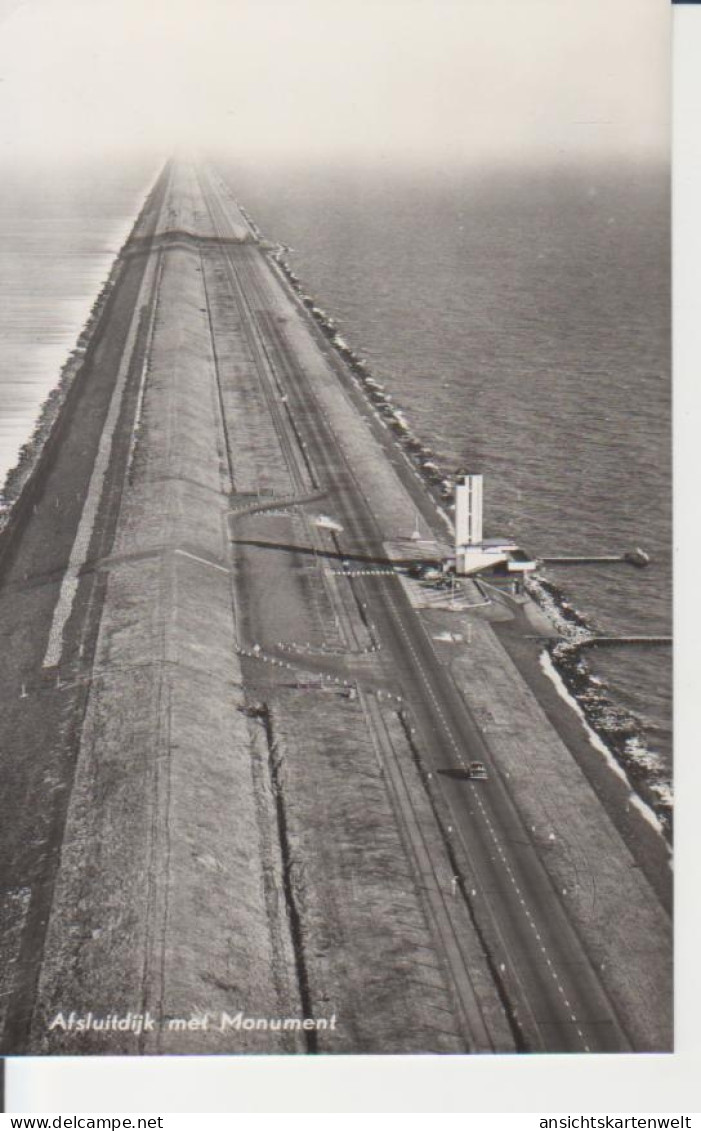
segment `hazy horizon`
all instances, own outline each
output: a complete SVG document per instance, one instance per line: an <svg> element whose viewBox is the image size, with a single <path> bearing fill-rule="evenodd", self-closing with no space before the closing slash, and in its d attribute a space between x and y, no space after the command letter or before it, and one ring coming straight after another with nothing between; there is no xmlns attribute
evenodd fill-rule
<svg viewBox="0 0 701 1131"><path fill-rule="evenodd" d="M669 149L671 8L661 0L465 0L150 0L147 11L133 0L0 0L0 144L5 169L42 163L148 156L148 160L164 160L175 148L195 146L247 162L442 168L471 165L575 165L602 161L665 162Z"/></svg>

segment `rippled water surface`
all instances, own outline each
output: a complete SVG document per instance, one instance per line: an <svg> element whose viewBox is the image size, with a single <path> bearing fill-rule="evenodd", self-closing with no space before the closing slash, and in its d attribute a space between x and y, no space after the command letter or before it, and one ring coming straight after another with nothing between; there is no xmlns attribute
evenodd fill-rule
<svg viewBox="0 0 701 1131"><path fill-rule="evenodd" d="M513 533L533 555L611 553L641 545L653 558L649 570L618 566L550 568L546 574L599 631L614 634L668 634L670 630L670 440L668 186L666 170L638 166L529 171L460 172L440 175L228 169L228 181L267 236L291 247L286 257L305 287L337 321L343 337L368 363L448 472L463 464L486 474L486 534ZM664 777L670 762L671 677L669 649L619 649L591 654L591 665L607 683L614 699L637 718L649 748L660 755Z"/></svg>
<svg viewBox="0 0 701 1131"><path fill-rule="evenodd" d="M267 236L293 248L286 256L310 293L335 318L345 339L367 361L447 472L465 464L486 474L486 534L515 534L533 555L606 553L641 545L653 558L648 571L616 566L550 569L547 574L596 629L609 633L668 633L670 629L670 451L668 194L666 172L643 167L415 174L380 171L250 168L232 164L225 171L233 190ZM13 464L132 222L156 170L129 165L110 169L54 170L51 176L10 177L0 181L0 473ZM669 770L671 697L669 649L598 652L591 661L618 703L637 718L648 746Z"/></svg>
<svg viewBox="0 0 701 1131"><path fill-rule="evenodd" d="M155 170L142 164L91 168L36 168L23 173L3 174L0 184L0 483L17 458L18 449L28 438L41 405L56 382L62 365L73 346L114 258L129 231Z"/></svg>

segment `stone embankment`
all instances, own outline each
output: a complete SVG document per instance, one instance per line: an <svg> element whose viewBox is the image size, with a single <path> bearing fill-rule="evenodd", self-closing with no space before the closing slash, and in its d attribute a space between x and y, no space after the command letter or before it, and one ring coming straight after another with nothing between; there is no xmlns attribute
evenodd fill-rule
<svg viewBox="0 0 701 1131"><path fill-rule="evenodd" d="M529 1047L490 913L465 885L474 867L462 854L438 775L429 771L392 652L382 646L366 586L388 585L398 546L407 546L419 509L437 539L445 536L445 517L393 442L393 430L370 410L356 380L285 279L251 240L252 226L215 182L181 162L173 166L123 258L145 264L131 312L119 326L124 345L99 440L75 533L59 567L34 580L51 609L41 664L30 672L31 692L50 679L66 816L55 839L55 871L26 870L43 945L16 952L32 997L30 1034L22 1051L76 1053L512 1051ZM420 609L431 647L431 660L460 693L477 721L500 781L517 807L599 979L637 1048L669 1048L670 924L612 820L493 629L494 609ZM333 466L336 484L351 483L341 524L370 522L384 561L344 566L343 541L304 510L319 498ZM155 1024L78 1029L55 1021L72 1013L78 1018L141 1016ZM337 440L332 452L319 430L321 420ZM63 410L60 428L75 429L75 413ZM220 1024L239 1014L262 1024ZM18 980L11 974L8 997L19 997ZM252 500L277 499L282 511ZM293 414L285 381L296 390Z"/></svg>

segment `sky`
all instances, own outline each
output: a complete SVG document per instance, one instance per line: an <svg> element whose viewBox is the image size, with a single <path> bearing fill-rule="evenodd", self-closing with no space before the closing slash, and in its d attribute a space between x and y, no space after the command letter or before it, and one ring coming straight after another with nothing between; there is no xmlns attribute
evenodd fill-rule
<svg viewBox="0 0 701 1131"><path fill-rule="evenodd" d="M0 0L0 160L3 164L140 151L166 153L179 146L239 151L246 159L262 156L321 161L450 162L570 160L580 155L664 157L669 141L669 1L663 0Z"/></svg>

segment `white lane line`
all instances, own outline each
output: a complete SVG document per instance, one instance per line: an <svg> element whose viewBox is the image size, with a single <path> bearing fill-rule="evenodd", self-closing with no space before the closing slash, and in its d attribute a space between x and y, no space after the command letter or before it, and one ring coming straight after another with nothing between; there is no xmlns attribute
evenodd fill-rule
<svg viewBox="0 0 701 1131"><path fill-rule="evenodd" d="M530 928L534 933L538 941L541 953L562 997L565 998L565 992L545 946L537 929L536 924L497 836L494 827L481 798L477 795L477 800L483 819L486 824L503 866L515 891L527 917ZM399 626L417 666L420 675L439 714L445 731L453 748L457 753L460 764L464 766L464 762L453 734L423 667L423 663L417 653L405 627L396 605L392 598L388 597L389 603L394 610ZM575 1013L571 1012L571 1006L567 1002L572 1021L576 1024L578 1019ZM577 1031L586 1051L590 1051L578 1027Z"/></svg>
<svg viewBox="0 0 701 1131"><path fill-rule="evenodd" d="M127 477L130 475L134 458L138 434L140 430L144 398L152 344L159 302L154 301L146 337L146 345L140 378L137 402L131 434L129 451L127 459ZM160 256L156 268L158 283L162 276L163 260Z"/></svg>
<svg viewBox="0 0 701 1131"><path fill-rule="evenodd" d="M71 613L78 586L79 575L86 561L94 526L111 457L113 440L120 413L126 382L130 367L140 321L141 309L153 280L156 260L151 260L145 272L135 307L104 426L101 434L96 457L71 553L55 608L46 651L42 667L47 668L59 664L62 652L64 629Z"/></svg>
<svg viewBox="0 0 701 1131"><path fill-rule="evenodd" d="M181 549L176 549L174 553L188 558L206 565L212 568L220 571L226 574L230 572L228 569L208 560Z"/></svg>

